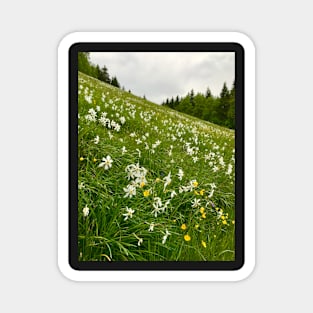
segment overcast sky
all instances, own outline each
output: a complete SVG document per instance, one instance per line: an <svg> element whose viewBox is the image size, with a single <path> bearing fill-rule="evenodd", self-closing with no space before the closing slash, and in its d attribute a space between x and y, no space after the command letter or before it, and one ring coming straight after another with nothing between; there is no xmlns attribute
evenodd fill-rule
<svg viewBox="0 0 313 313"><path fill-rule="evenodd" d="M121 86L124 86L127 91L131 90L133 94L140 96L145 95L148 100L160 104L167 98L179 96L184 96L192 89L196 92L205 93L208 86L213 95L219 95L224 82L231 88L235 75L235 54L232 52L187 52L130 52L90 52L90 60L101 67L105 65L108 69L110 77L116 76Z"/></svg>

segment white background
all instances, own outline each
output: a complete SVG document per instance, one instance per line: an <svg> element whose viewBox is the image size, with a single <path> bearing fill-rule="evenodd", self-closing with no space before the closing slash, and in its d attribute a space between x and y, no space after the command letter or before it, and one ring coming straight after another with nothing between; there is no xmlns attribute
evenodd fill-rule
<svg viewBox="0 0 313 313"><path fill-rule="evenodd" d="M92 312L96 311L131 312L230 312L260 312L288 311L308 312L311 307L310 281L312 277L312 165L313 153L311 120L312 116L312 27L310 1L285 2L219 1L213 3L206 1L61 1L48 2L30 0L3 2L0 8L1 55L0 62L0 100L1 108L0 137L1 141L0 166L1 199L0 258L1 312ZM72 31L238 31L247 34L255 43L257 54L257 179L257 263L254 273L244 281L232 283L75 283L63 277L57 269L57 45L63 36Z"/></svg>

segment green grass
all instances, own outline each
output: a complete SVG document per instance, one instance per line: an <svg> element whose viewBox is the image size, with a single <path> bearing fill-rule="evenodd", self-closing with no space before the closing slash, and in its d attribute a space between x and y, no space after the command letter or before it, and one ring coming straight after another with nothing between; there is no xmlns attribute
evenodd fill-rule
<svg viewBox="0 0 313 313"><path fill-rule="evenodd" d="M155 104L92 78L79 72L79 118L78 215L78 223L79 261L213 261L234 260L235 254L234 222L235 218L234 169L234 131L189 116ZM111 168L99 167L103 159L108 156L112 158ZM136 196L126 197L125 188L130 185L136 192ZM134 213L126 219L126 207L133 209ZM120 129L112 129L112 120L119 124ZM132 164L139 169L125 171ZM180 181L178 174L180 168L184 174ZM170 173L169 185L164 184ZM195 199L200 203L193 206ZM161 202L157 205L158 197Z"/></svg>

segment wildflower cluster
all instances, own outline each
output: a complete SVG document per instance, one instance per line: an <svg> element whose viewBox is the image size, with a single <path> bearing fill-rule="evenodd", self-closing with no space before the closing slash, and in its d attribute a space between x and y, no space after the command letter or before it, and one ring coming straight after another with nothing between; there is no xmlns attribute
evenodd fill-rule
<svg viewBox="0 0 313 313"><path fill-rule="evenodd" d="M209 260L221 258L233 259L233 255L219 254L223 251L234 251L233 235L235 214L234 207L235 152L234 147L234 132L153 104L123 91L79 73L79 155L78 186L79 208L79 248L85 260Z"/></svg>

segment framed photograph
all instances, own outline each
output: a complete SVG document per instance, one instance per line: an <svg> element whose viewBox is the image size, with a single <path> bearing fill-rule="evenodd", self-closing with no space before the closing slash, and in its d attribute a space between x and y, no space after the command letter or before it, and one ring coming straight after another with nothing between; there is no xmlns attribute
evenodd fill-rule
<svg viewBox="0 0 313 313"><path fill-rule="evenodd" d="M61 272L73 281L234 281L244 279L252 272L255 261L255 167L254 163L255 137L254 46L248 37L239 33L73 33L66 36L59 45L58 96L58 261Z"/></svg>

